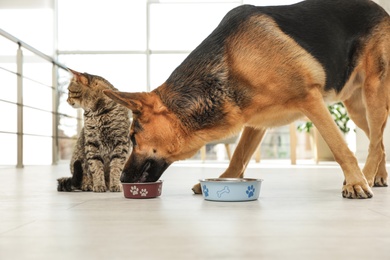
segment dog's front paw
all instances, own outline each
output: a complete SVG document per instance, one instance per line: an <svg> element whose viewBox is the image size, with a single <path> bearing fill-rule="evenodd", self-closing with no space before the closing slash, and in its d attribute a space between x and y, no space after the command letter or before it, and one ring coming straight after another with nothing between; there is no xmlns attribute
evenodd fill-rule
<svg viewBox="0 0 390 260"><path fill-rule="evenodd" d="M388 174L386 170L382 170L384 171L378 171L377 175L375 177L374 183L374 187L387 187L388 185L387 178L388 180Z"/></svg>
<svg viewBox="0 0 390 260"><path fill-rule="evenodd" d="M374 187L387 187L388 185L387 180L386 178L378 177L378 176L375 178Z"/></svg>
<svg viewBox="0 0 390 260"><path fill-rule="evenodd" d="M93 187L93 191L96 192L106 192L106 186L104 185L96 185L94 186Z"/></svg>
<svg viewBox="0 0 390 260"><path fill-rule="evenodd" d="M192 190L194 193L195 194L202 194L202 192L201 187L199 182L198 184L194 185L192 189Z"/></svg>
<svg viewBox="0 0 390 260"><path fill-rule="evenodd" d="M120 184L116 185L112 185L110 188L110 192L121 192L122 190L122 188Z"/></svg>
<svg viewBox="0 0 390 260"><path fill-rule="evenodd" d="M368 183L363 183L365 184L344 184L342 191L342 195L344 198L355 199L364 199L371 198L373 197L373 193Z"/></svg>

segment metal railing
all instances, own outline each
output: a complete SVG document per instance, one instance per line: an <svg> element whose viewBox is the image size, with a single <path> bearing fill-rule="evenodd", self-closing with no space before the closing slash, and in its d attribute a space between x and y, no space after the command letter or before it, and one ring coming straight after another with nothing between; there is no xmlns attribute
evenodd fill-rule
<svg viewBox="0 0 390 260"><path fill-rule="evenodd" d="M17 79L15 83L16 87L16 102L2 99L0 94L0 102L16 105L17 109L17 125L16 132L0 131L3 134L16 134L17 146L17 154L16 167L21 168L24 166L23 153L23 135L33 135L35 134L26 134L24 131L23 119L24 115L23 108L25 107L50 113L52 114L52 136L36 134L35 136L53 137L52 148L52 163L55 164L59 159L58 136L58 118L60 114L58 112L59 102L58 93L58 74L59 70L67 70L67 67L58 62L56 59L47 55L5 31L0 28L0 35L11 42L16 44L16 53L10 53L11 56L16 56L16 71L11 70L2 66L0 62L0 68L7 73L15 74ZM34 81L40 85L44 85L51 88L52 92L52 106L51 111L41 109L36 107L25 105L23 101L23 84L24 80ZM51 86L41 82L36 81L30 77L25 76L23 72L24 58L23 52L24 50L28 51L47 62L52 64ZM7 149L7 147L2 146L0 149ZM1 91L8 91L8 89L4 89ZM6 111L2 111L1 116L2 112L6 113Z"/></svg>

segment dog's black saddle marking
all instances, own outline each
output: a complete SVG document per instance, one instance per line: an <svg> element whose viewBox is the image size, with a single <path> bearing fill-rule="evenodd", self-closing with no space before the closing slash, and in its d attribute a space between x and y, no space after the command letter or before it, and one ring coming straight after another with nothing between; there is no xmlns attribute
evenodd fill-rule
<svg viewBox="0 0 390 260"><path fill-rule="evenodd" d="M340 92L354 69L364 42L362 39L369 36L371 31L382 19L388 15L385 11L373 2L366 0L308 0L289 6L259 7L255 7L259 13L263 13L273 18L279 26L282 31L291 37L321 63L326 72L326 84L325 89L329 90L333 89Z"/></svg>

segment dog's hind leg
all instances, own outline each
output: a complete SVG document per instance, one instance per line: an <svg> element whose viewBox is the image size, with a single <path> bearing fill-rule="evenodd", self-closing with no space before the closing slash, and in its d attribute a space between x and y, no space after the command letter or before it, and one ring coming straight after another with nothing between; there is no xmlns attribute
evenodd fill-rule
<svg viewBox="0 0 390 260"><path fill-rule="evenodd" d="M386 124L389 112L389 98L390 76L387 72L388 68L388 64L382 56L376 60L373 66L368 61L368 67L374 71L368 71L368 75L363 88L363 98L365 102L367 119L369 129L368 136L370 141L368 155L363 171L367 179L370 186L387 186L387 179L388 175L385 166L385 151L383 141L383 134Z"/></svg>
<svg viewBox="0 0 390 260"><path fill-rule="evenodd" d="M368 101L367 110L368 121L370 132L369 130L368 136L370 141L369 145L369 149L367 159L363 171L365 175L370 186L376 185L379 186L387 186L387 172L385 168L385 153L383 141L383 132L386 124L388 111L385 107L378 108L378 106L373 104L376 102L374 97L372 101ZM377 102L381 103L378 96Z"/></svg>
<svg viewBox="0 0 390 260"><path fill-rule="evenodd" d="M320 87L313 86L309 91L303 100L299 100L298 106L299 106L303 114L305 114L315 125L333 153L335 159L340 165L344 173L345 180L342 192L343 197L348 198L371 198L373 194L368 184L366 179L358 165L357 159L348 147L341 133L329 112L322 96Z"/></svg>
<svg viewBox="0 0 390 260"><path fill-rule="evenodd" d="M363 102L362 89L360 88L355 91L355 93L349 99L344 101L344 103L347 109L348 113L350 117L357 126L364 131L367 137L370 138L370 129L368 123L367 117L366 116L368 112L365 107ZM386 168L386 156L384 152L383 139L382 142L382 148L381 157L380 154L378 160L380 160L379 164L376 165L376 171L373 173L375 177L374 181L372 180L372 176L369 175L366 167L363 171L367 179L370 186L374 185L375 186L380 187L387 186L387 178L388 174Z"/></svg>
<svg viewBox="0 0 390 260"><path fill-rule="evenodd" d="M224 178L243 178L245 170L253 154L256 150L262 139L266 131L266 128L259 128L245 127L242 134L238 144L234 152L231 160L228 167L224 173L219 177ZM195 194L201 194L201 189L200 184L196 184L192 189Z"/></svg>

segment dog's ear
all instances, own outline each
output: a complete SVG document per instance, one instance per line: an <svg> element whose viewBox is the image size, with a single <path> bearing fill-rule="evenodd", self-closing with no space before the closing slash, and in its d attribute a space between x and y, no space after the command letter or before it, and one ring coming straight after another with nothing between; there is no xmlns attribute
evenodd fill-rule
<svg viewBox="0 0 390 260"><path fill-rule="evenodd" d="M144 97L147 93L142 93L138 92L132 93L124 92L109 90L103 90L103 93L113 100L114 101L128 108L134 112L138 112L141 111L142 107L142 101Z"/></svg>
<svg viewBox="0 0 390 260"><path fill-rule="evenodd" d="M156 114L159 113L163 113L167 111L166 106L162 103L160 99L155 93L151 92L136 92L132 93L109 90L107 89L102 92L114 101L130 109L134 113L140 113L147 108L150 109L149 111Z"/></svg>

